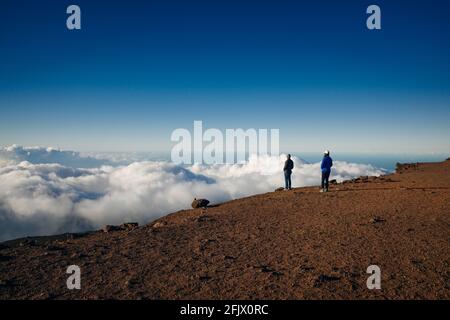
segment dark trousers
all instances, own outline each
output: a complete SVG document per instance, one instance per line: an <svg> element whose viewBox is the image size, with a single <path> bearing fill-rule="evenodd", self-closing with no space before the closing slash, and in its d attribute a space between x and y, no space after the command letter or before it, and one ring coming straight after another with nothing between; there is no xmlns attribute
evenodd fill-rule
<svg viewBox="0 0 450 320"><path fill-rule="evenodd" d="M322 172L321 185L322 189L326 188L327 189L328 189L329 183L329 181L330 171L324 171L326 172Z"/></svg>
<svg viewBox="0 0 450 320"><path fill-rule="evenodd" d="M284 172L285 182L285 188L287 189L291 189L291 177L292 171L285 170Z"/></svg>

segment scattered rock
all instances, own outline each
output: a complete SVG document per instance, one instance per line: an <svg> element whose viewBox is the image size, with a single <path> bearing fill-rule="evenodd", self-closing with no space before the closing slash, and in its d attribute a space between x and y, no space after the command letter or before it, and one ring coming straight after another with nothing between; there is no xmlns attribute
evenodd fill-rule
<svg viewBox="0 0 450 320"><path fill-rule="evenodd" d="M195 219L196 222L203 222L213 220L213 219L206 215L202 215L196 218Z"/></svg>
<svg viewBox="0 0 450 320"><path fill-rule="evenodd" d="M205 199L198 199L194 198L193 202L191 204L192 208L196 209L197 208L206 208L210 202L209 200Z"/></svg>
<svg viewBox="0 0 450 320"><path fill-rule="evenodd" d="M155 222L152 226L152 228L160 228L166 225L167 224L163 221L157 221L159 222Z"/></svg>
<svg viewBox="0 0 450 320"><path fill-rule="evenodd" d="M278 187L280 188L275 189L275 193L276 192L284 191L284 188L282 187Z"/></svg>
<svg viewBox="0 0 450 320"><path fill-rule="evenodd" d="M26 239L22 241L19 244L20 247L30 246L34 246L38 243L34 240Z"/></svg>
<svg viewBox="0 0 450 320"><path fill-rule="evenodd" d="M102 229L102 231L106 233L116 231L127 231L136 229L139 226L138 223L132 222L128 223L121 224L120 226L109 225L105 225Z"/></svg>
<svg viewBox="0 0 450 320"><path fill-rule="evenodd" d="M369 221L372 223L382 223L386 221L386 220L380 217L374 217Z"/></svg>
<svg viewBox="0 0 450 320"><path fill-rule="evenodd" d="M329 282L337 281L340 280L340 277L334 276L324 275L320 275L316 280L314 286L314 287L318 288L319 287L323 284Z"/></svg>
<svg viewBox="0 0 450 320"><path fill-rule="evenodd" d="M127 288L131 288L138 284L139 284L139 279L135 276L131 276L125 281L125 285Z"/></svg>
<svg viewBox="0 0 450 320"><path fill-rule="evenodd" d="M212 279L210 276L206 275L201 275L203 276L199 276L199 280L203 282L204 282L208 281Z"/></svg>
<svg viewBox="0 0 450 320"><path fill-rule="evenodd" d="M303 271L309 272L315 269L314 267L302 265L298 268Z"/></svg>
<svg viewBox="0 0 450 320"><path fill-rule="evenodd" d="M102 231L106 233L110 232L117 231L121 230L121 228L117 226L109 225L105 225L102 229Z"/></svg>
<svg viewBox="0 0 450 320"><path fill-rule="evenodd" d="M270 267L265 265L260 265L262 266L254 266L254 268L259 269L260 269L260 272L267 273L271 273L276 271L274 270Z"/></svg>
<svg viewBox="0 0 450 320"><path fill-rule="evenodd" d="M273 276L278 277L283 276L283 273L279 271L274 271L270 274Z"/></svg>
<svg viewBox="0 0 450 320"><path fill-rule="evenodd" d="M200 244L197 251L201 252L202 251L206 250L208 246L212 243L216 242L216 240L212 239L205 239L207 240L203 240Z"/></svg>
<svg viewBox="0 0 450 320"><path fill-rule="evenodd" d="M133 230L137 228L138 228L139 224L134 222L130 222L132 223L125 223L119 226L123 230Z"/></svg>
<svg viewBox="0 0 450 320"><path fill-rule="evenodd" d="M419 164L420 163L410 163L406 164L396 163L396 171L397 173L401 173L408 170L416 170L418 168Z"/></svg>
<svg viewBox="0 0 450 320"><path fill-rule="evenodd" d="M46 250L51 251L57 251L64 250L62 249L64 248L53 245L48 245L44 248L46 248Z"/></svg>

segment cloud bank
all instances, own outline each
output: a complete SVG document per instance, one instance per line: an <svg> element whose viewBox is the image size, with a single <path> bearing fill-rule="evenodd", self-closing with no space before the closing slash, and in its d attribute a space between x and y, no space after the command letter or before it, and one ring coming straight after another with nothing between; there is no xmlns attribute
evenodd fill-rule
<svg viewBox="0 0 450 320"><path fill-rule="evenodd" d="M56 163L76 168L93 168L107 164L111 164L113 163L106 159L100 159L90 156L84 156L77 152L73 151L63 151L55 148L31 147L24 147L16 145L11 145L13 146L0 147L0 166L17 163L23 161L27 161L34 164Z"/></svg>
<svg viewBox="0 0 450 320"><path fill-rule="evenodd" d="M133 221L146 223L165 214L189 207L193 197L204 197L215 203L260 193L272 191L284 184L282 171L285 156L275 157L252 157L244 164L201 166L203 165L181 166L162 161L140 161L125 165L114 166L108 161L82 156L75 152L41 148L26 148L15 146L0 149L0 241L25 236L46 235L67 232L78 232L100 228L103 224L117 224ZM320 180L320 163L308 164L294 156L293 186L319 185ZM363 175L379 175L386 172L371 166L344 162L335 162L332 177L340 181Z"/></svg>

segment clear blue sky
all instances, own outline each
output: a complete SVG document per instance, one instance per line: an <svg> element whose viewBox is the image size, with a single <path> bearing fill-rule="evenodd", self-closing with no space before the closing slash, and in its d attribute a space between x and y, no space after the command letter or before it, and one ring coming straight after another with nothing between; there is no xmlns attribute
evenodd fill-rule
<svg viewBox="0 0 450 320"><path fill-rule="evenodd" d="M414 153L449 152L450 145L450 1L390 1L262 1L229 0L199 1L185 0L143 1L131 0L105 1L95 0L47 1L1 0L0 5L0 145L17 144L51 146L86 151L171 150L170 133L178 127L191 128L194 120L203 120L205 127L226 128L280 128L282 151L320 151L325 148L350 152L409 152ZM382 9L382 31L369 31L366 27L366 7L377 3ZM78 3L82 12L82 31L66 30L66 6Z"/></svg>

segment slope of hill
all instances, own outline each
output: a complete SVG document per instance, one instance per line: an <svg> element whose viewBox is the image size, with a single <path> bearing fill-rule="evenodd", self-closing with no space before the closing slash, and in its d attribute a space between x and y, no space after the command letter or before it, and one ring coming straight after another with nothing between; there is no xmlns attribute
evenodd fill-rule
<svg viewBox="0 0 450 320"><path fill-rule="evenodd" d="M395 174L374 178L370 177L333 185L329 193L321 194L317 188L300 188L289 191L273 192L232 201L204 209L186 210L174 213L143 227L104 232L100 231L85 234L21 239L0 244L0 299L298 299L450 299L450 160L440 163L413 164L400 166ZM70 265L78 265L81 269L81 290L68 290L66 269ZM381 269L381 290L368 290L366 268L371 265L378 265Z"/></svg>

